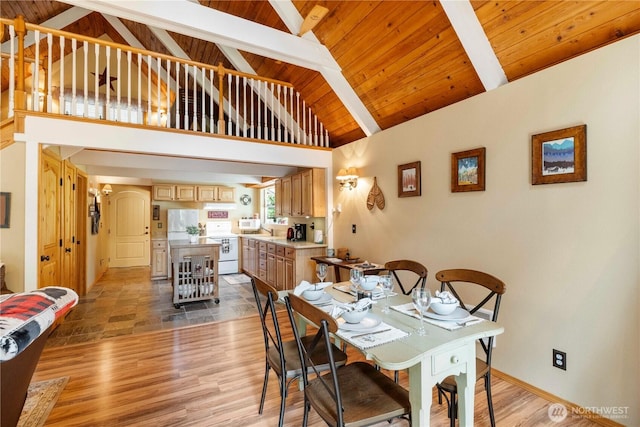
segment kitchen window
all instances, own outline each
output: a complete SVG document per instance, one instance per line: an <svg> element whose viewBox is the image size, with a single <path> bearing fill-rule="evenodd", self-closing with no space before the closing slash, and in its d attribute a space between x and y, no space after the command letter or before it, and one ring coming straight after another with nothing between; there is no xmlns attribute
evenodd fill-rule
<svg viewBox="0 0 640 427"><path fill-rule="evenodd" d="M288 221L288 218L282 218L276 217L275 189L275 186L269 186L261 189L261 220L263 224L272 224L287 225Z"/></svg>

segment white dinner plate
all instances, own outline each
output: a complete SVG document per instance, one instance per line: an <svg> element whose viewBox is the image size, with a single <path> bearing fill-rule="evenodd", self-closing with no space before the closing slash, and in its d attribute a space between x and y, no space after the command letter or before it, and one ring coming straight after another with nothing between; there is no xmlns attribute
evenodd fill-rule
<svg viewBox="0 0 640 427"><path fill-rule="evenodd" d="M429 308L426 312L422 312L424 316L432 319L450 321L464 319L470 316L470 313L466 310L458 306L451 314L445 315L441 315L434 312Z"/></svg>
<svg viewBox="0 0 640 427"><path fill-rule="evenodd" d="M373 314L369 313L358 323L348 323L345 321L344 323L340 322L339 328L346 331L361 331L365 332L376 327L381 324L381 319L377 316Z"/></svg>
<svg viewBox="0 0 640 427"><path fill-rule="evenodd" d="M332 298L331 294L325 293L323 293L321 297L319 299L311 301L307 300L310 303L314 305L322 305L327 304L331 302Z"/></svg>

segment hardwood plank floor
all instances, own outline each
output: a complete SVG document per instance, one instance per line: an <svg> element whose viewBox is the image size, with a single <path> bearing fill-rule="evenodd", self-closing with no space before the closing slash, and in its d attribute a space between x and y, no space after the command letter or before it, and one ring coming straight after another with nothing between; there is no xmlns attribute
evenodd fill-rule
<svg viewBox="0 0 640 427"><path fill-rule="evenodd" d="M271 373L264 413L259 416L258 409L264 373L264 345L257 313L237 319L107 337L76 344L47 345L32 381L67 376L71 377L47 421L46 426L277 426L280 399L275 375ZM571 416L559 423L552 422L547 414L550 402L495 376L492 382L495 413L498 426L595 426L592 421ZM285 419L285 426L301 425L303 396L294 383L289 389ZM485 394L480 382L476 387L475 426L489 426ZM447 426L446 405L439 405L434 394L431 416L433 426ZM310 426L325 425L312 409L309 421ZM349 348L349 361L362 360L361 356L356 350ZM377 426L403 426L409 424L402 419L389 424L385 422ZM400 381L405 388L409 386L406 374L401 372ZM292 339L291 329L285 328L285 339ZM289 324L283 312L282 325Z"/></svg>

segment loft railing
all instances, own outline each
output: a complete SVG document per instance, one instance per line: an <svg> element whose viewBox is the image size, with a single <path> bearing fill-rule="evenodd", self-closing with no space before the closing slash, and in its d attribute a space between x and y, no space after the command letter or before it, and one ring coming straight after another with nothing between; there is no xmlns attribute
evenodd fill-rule
<svg viewBox="0 0 640 427"><path fill-rule="evenodd" d="M153 127L184 129L226 136L322 147L329 147L328 131L290 83L275 80L226 69L221 64L213 66L98 39L25 23L21 16L14 20L0 19L0 23L8 28L8 39L1 44L0 67L2 74L2 102L0 106L0 121L13 117L14 110L25 110L135 124Z"/></svg>

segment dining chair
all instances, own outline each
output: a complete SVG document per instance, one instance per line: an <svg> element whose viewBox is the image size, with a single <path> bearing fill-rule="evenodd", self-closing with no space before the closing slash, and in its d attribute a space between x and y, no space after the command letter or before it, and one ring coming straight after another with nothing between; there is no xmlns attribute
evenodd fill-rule
<svg viewBox="0 0 640 427"><path fill-rule="evenodd" d="M419 285L423 288L425 287L428 272L427 268L418 262L410 260L396 260L392 261L385 262L385 269L391 273L400 287L404 295L409 295L414 288ZM403 271L415 273L418 276L414 285L406 289L402 282L398 273ZM412 280L411 279L404 276L406 281Z"/></svg>
<svg viewBox="0 0 640 427"><path fill-rule="evenodd" d="M491 321L497 321L502 296L506 291L506 285L499 279L491 275L479 271L464 269L449 269L436 272L436 278L441 284L441 291L450 291L459 301L461 307L473 314L483 308L492 311ZM476 381L483 377L487 399L491 426L495 427L495 420L491 392L491 362L494 337L479 339L484 354L484 358L476 358ZM449 376L436 385L438 392L438 400L441 405L443 395L447 401L449 418L451 427L455 426L455 419L457 415L457 388L454 376ZM473 307L465 305L457 290L468 286L485 287L484 298Z"/></svg>
<svg viewBox="0 0 640 427"><path fill-rule="evenodd" d="M284 298L298 348L299 360L303 367L304 403L303 427L307 425L309 411L312 406L328 425L340 427L347 426L352 427L369 425L398 417L406 417L411 425L411 408L408 391L393 381L369 363L357 362L338 367L332 354L326 350L331 347L331 334L335 334L338 329L337 321L328 313L292 294ZM300 339L295 316L297 314L318 327L311 347L305 347ZM329 371L323 375L320 369L325 358L317 351L322 345L325 351L325 357L329 359ZM311 373L315 374L315 378L309 378Z"/></svg>
<svg viewBox="0 0 640 427"><path fill-rule="evenodd" d="M296 379L300 378L302 373L300 361L298 354L298 346L296 340L283 341L280 326L277 315L276 303L279 297L276 289L254 276L251 281L262 327L265 346L265 373L259 411L261 415L263 411L270 370L274 371L278 378L281 400L279 420L279 426L283 427L286 397L289 385ZM332 352L327 352L323 344L316 349L315 354L319 355L318 370L325 371L329 369L329 363L326 354L332 354L335 365L343 366L346 362L348 355L332 344ZM311 347L313 337L302 337L300 340L305 348ZM264 306L261 299L261 294L264 300Z"/></svg>

